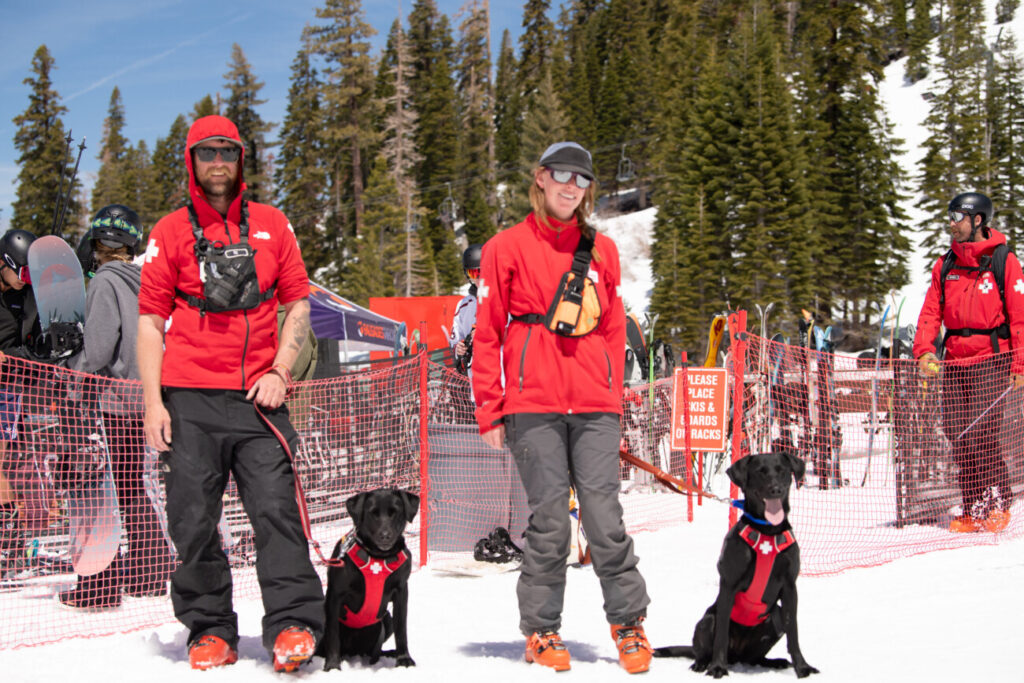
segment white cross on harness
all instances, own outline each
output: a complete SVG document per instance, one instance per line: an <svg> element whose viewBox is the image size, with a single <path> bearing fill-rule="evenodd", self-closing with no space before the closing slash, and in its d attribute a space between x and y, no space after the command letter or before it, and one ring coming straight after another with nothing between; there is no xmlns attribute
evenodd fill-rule
<svg viewBox="0 0 1024 683"><path fill-rule="evenodd" d="M374 574L378 574L384 570L380 562L375 561L371 564L369 568Z"/></svg>
<svg viewBox="0 0 1024 683"><path fill-rule="evenodd" d="M772 544L766 540L760 544L759 548L762 554L766 555L770 554L773 548Z"/></svg>

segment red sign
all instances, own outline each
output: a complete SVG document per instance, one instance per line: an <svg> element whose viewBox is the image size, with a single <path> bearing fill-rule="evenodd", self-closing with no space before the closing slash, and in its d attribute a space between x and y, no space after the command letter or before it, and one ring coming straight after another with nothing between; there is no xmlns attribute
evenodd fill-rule
<svg viewBox="0 0 1024 683"><path fill-rule="evenodd" d="M687 368L687 397L683 397L682 367L674 370L671 445L672 450L685 450L684 400L688 401L689 415L690 447L691 451L722 452L726 451L727 431L726 415L728 388L728 377L726 368Z"/></svg>

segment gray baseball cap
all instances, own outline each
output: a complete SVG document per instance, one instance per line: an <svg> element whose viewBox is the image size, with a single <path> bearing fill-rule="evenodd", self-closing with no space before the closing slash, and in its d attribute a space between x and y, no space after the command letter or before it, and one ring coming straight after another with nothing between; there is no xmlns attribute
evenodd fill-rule
<svg viewBox="0 0 1024 683"><path fill-rule="evenodd" d="M595 180L595 175L593 169L591 155L586 149L574 142L558 142L549 146L542 155L539 165L550 169L577 172L591 180Z"/></svg>

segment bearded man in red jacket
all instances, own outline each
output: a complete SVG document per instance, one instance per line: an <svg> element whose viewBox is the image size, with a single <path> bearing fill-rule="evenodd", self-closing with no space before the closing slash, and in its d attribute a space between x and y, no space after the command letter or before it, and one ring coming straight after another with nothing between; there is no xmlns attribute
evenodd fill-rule
<svg viewBox="0 0 1024 683"><path fill-rule="evenodd" d="M933 377L942 370L942 429L950 441L954 461L958 466L962 500L962 513L952 521L950 529L956 532L1001 531L1009 524L1012 497L1008 468L1000 452L1003 406L997 404L1010 381L1016 388L1024 383L1024 276L1015 254L1006 252L1006 237L988 224L994 214L991 200L981 193L969 192L956 196L949 204L952 266L942 270L946 257L940 257L933 266L931 284L919 317L913 351L923 375ZM993 271L995 261L1005 259L1004 292L1000 292L999 282ZM946 330L941 343L945 351L945 368L938 363L936 342L943 325Z"/></svg>
<svg viewBox="0 0 1024 683"><path fill-rule="evenodd" d="M298 440L284 404L293 363L309 330L308 279L289 220L275 208L245 200L242 175L244 147L235 124L222 116L199 118L189 130L185 160L189 175L189 204L158 221L151 234L145 257L139 303L138 361L145 402L144 426L148 444L161 452L166 476L168 525L181 562L172 578L171 595L176 616L189 630L189 656L192 667L203 670L237 661L238 621L232 606L232 577L217 529L228 475L233 475L256 537L258 577L264 602L263 641L278 671L293 671L310 659L323 629L323 591L312 565L296 502L292 464L268 421L293 445ZM278 301L286 311L279 344L277 318Z"/></svg>

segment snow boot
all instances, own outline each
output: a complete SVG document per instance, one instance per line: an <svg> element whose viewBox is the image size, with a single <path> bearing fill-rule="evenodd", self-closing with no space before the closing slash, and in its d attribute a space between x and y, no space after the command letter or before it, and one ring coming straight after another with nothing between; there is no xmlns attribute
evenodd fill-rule
<svg viewBox="0 0 1024 683"><path fill-rule="evenodd" d="M299 667L309 661L314 653L316 643L312 634L308 629L298 626L289 626L280 632L275 640L272 656L275 671L288 673L296 671Z"/></svg>
<svg viewBox="0 0 1024 683"><path fill-rule="evenodd" d="M1008 525L1011 517L1009 512L996 509L993 509L982 523L982 525L988 532L997 533L1004 530Z"/></svg>
<svg viewBox="0 0 1024 683"><path fill-rule="evenodd" d="M642 624L643 618L641 617L628 624L612 624L610 628L612 637L616 642L619 653L619 661L622 667L629 673L641 673L647 671L653 654L652 649L646 637Z"/></svg>
<svg viewBox="0 0 1024 683"><path fill-rule="evenodd" d="M565 671L570 669L570 653L556 631L548 630L534 632L527 640L525 652L525 660L530 663L535 663L552 668L556 671Z"/></svg>
<svg viewBox="0 0 1024 683"><path fill-rule="evenodd" d="M212 635L203 635L189 646L189 661L192 668L199 670L206 670L211 668L233 664L237 661L237 652L222 638Z"/></svg>

